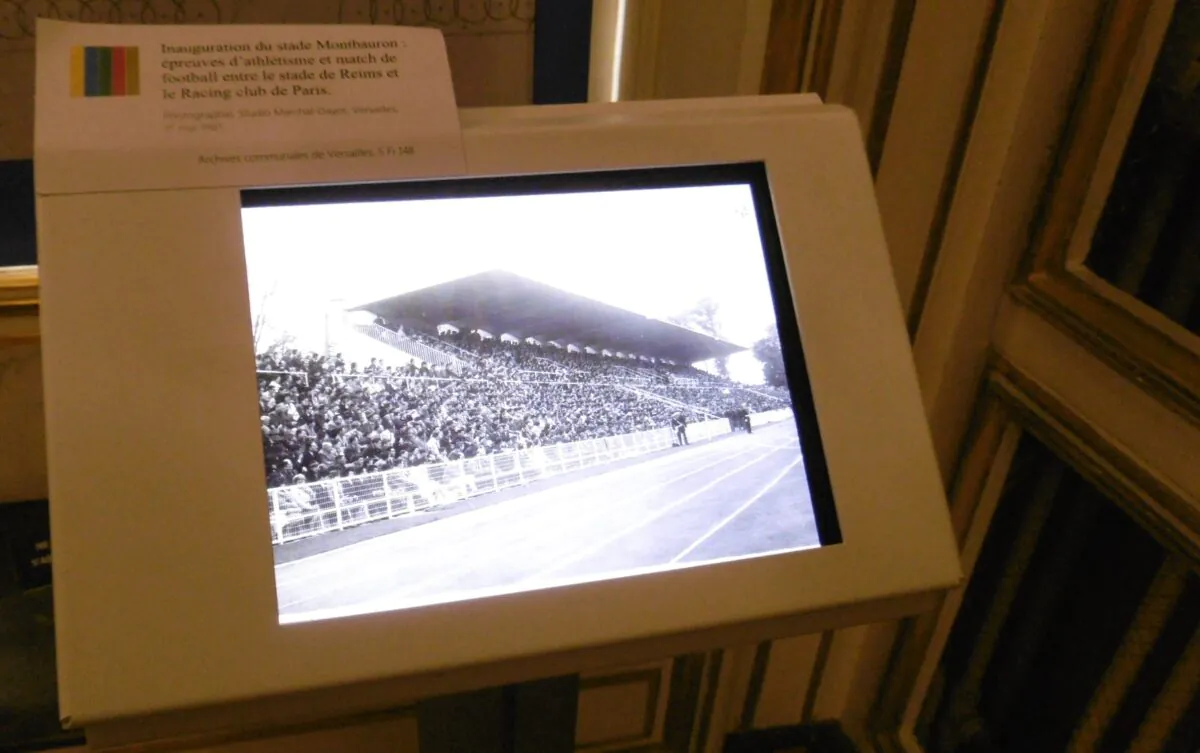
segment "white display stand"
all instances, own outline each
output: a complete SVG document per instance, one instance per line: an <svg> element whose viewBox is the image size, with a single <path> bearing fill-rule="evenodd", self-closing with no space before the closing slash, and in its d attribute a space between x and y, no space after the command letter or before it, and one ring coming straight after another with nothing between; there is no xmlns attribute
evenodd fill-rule
<svg viewBox="0 0 1200 753"><path fill-rule="evenodd" d="M279 164L207 164L220 170L196 171L196 149L146 134L147 150L121 153L130 170L118 174L100 139L71 151L50 136L38 141L38 204L47 435L53 527L62 715L98 745L388 708L419 697L915 613L960 579L958 557L854 114L807 96L456 112L461 152L448 145L437 158L410 170L386 152L289 171ZM761 161L767 169L843 541L819 549L645 576L312 624L280 626L276 610L240 223L240 188L436 177L501 176ZM305 132L288 149L341 153L379 136L358 133L338 147L339 134ZM248 153L237 141L203 145L203 153ZM192 161L173 185L171 165ZM66 74L45 68L40 83Z"/></svg>

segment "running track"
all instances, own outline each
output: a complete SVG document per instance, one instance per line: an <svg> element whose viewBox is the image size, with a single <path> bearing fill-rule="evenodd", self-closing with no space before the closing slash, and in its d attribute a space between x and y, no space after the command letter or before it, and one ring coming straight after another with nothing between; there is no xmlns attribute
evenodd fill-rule
<svg viewBox="0 0 1200 753"><path fill-rule="evenodd" d="M381 611L592 579L610 573L713 560L817 545L818 539L794 425L787 421L759 428L753 435L738 433L703 444L669 450L641 463L557 485L490 507L374 538L275 567L281 620L290 622Z"/></svg>

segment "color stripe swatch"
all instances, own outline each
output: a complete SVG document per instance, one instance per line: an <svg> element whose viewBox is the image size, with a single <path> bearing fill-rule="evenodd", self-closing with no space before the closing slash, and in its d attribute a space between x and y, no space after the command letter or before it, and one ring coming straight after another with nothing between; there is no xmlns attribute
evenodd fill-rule
<svg viewBox="0 0 1200 753"><path fill-rule="evenodd" d="M73 47L71 51L70 70L71 97L137 96L140 92L139 79L139 51L137 47Z"/></svg>

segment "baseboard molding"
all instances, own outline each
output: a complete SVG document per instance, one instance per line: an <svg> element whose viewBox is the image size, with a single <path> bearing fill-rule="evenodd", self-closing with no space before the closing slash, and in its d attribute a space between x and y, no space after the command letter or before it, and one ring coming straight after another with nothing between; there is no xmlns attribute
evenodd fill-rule
<svg viewBox="0 0 1200 753"><path fill-rule="evenodd" d="M869 748L859 745L860 753L925 753L919 741L910 733L906 733L899 730L889 730L864 736L868 741Z"/></svg>
<svg viewBox="0 0 1200 753"><path fill-rule="evenodd" d="M860 749L844 731L839 722L830 722L774 727L729 734L726 739L721 753L779 753L800 749L810 753L860 753Z"/></svg>
<svg viewBox="0 0 1200 753"><path fill-rule="evenodd" d="M877 735L863 724L848 724L842 723L842 731L852 742L859 753L892 753L891 749L880 744L877 739Z"/></svg>
<svg viewBox="0 0 1200 753"><path fill-rule="evenodd" d="M854 749L860 753L925 753L923 746L912 734L896 729L885 730L871 729L864 725L842 726L842 734L852 742Z"/></svg>

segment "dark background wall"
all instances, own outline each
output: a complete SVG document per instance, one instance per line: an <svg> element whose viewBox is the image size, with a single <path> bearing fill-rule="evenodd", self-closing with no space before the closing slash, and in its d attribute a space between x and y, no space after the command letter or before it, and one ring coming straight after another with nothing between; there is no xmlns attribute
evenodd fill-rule
<svg viewBox="0 0 1200 753"><path fill-rule="evenodd" d="M0 161L0 266L11 266L36 264L33 176L32 160Z"/></svg>

